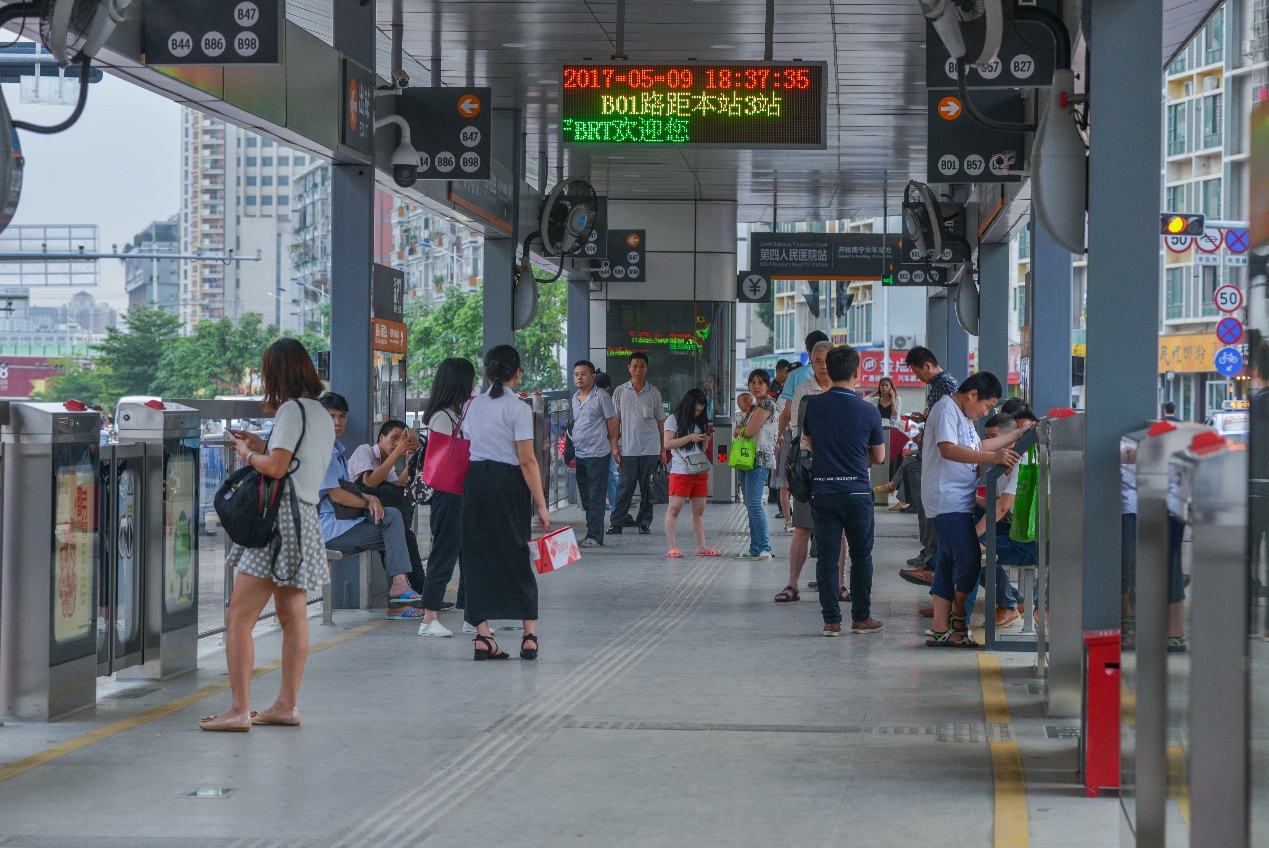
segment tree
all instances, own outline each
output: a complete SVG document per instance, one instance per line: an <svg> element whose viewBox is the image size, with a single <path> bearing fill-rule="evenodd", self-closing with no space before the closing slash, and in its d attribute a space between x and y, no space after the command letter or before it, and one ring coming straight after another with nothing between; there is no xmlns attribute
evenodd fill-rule
<svg viewBox="0 0 1269 848"><path fill-rule="evenodd" d="M175 340L163 354L158 364L158 381L167 395L185 397L204 397L229 394L251 394L257 392L260 365L265 349L279 337L278 327L271 325L265 326L259 314L247 313L236 324L227 316L215 321L203 321L196 325L192 334Z"/></svg>
<svg viewBox="0 0 1269 848"><path fill-rule="evenodd" d="M73 399L79 400L89 405L99 405L112 409L121 395L114 389L114 376L110 369L99 365L95 366L92 362L74 358L65 358L54 361L55 366L61 369L62 373L50 379L44 392L37 392L32 397L37 400L54 401Z"/></svg>
<svg viewBox="0 0 1269 848"><path fill-rule="evenodd" d="M538 309L533 321L525 328L516 332L516 345L521 354L524 376L520 389L528 392L564 389L560 362L566 337L567 305L567 283L560 281L552 284L539 285L539 300Z"/></svg>
<svg viewBox="0 0 1269 848"><path fill-rule="evenodd" d="M109 370L111 391L117 392L116 397L130 395L162 394L156 367L160 362L164 353L179 336L181 317L164 310L145 306L134 306L127 312L127 329L113 327L108 329L106 338L92 349L97 352L95 365Z"/></svg>

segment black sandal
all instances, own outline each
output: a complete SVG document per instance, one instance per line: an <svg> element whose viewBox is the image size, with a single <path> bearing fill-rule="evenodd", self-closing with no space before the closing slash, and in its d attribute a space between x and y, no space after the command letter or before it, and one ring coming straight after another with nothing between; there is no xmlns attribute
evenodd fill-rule
<svg viewBox="0 0 1269 848"><path fill-rule="evenodd" d="M509 658L510 655L500 649L491 637L478 636L473 641L474 643L483 643L486 647L482 648L477 644L474 653L474 661L496 660Z"/></svg>
<svg viewBox="0 0 1269 848"><path fill-rule="evenodd" d="M538 656L538 639L536 634L526 634L522 639L522 646L520 652L520 658L524 660L535 660ZM529 641L532 641L536 647L530 649L523 646Z"/></svg>
<svg viewBox="0 0 1269 848"><path fill-rule="evenodd" d="M800 592L795 586L787 586L773 598L775 602L791 602L800 600Z"/></svg>

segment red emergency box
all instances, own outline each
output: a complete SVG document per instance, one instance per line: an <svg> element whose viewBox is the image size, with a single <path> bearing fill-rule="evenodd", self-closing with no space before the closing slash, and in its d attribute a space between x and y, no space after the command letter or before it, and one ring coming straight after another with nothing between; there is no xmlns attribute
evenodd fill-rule
<svg viewBox="0 0 1269 848"><path fill-rule="evenodd" d="M1080 763L1087 797L1095 797L1101 789L1118 789L1120 773L1120 649L1120 631L1115 629L1088 631L1084 633L1084 697L1082 720Z"/></svg>

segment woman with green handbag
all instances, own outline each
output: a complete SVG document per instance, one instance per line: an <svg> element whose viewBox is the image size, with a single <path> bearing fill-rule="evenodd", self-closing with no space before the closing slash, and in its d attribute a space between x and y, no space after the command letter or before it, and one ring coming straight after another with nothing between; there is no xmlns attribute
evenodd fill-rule
<svg viewBox="0 0 1269 848"><path fill-rule="evenodd" d="M772 559L766 513L763 508L767 480L775 464L775 449L777 433L777 419L775 402L770 396L770 377L766 369L756 369L749 375L748 387L753 399L753 409L738 418L729 457L729 465L738 471L739 482L748 514L750 537L750 548L736 558L768 561Z"/></svg>

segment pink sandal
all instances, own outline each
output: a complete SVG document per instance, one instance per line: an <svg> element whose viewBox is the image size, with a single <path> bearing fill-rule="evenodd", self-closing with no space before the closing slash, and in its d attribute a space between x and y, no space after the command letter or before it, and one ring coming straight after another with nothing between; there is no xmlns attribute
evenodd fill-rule
<svg viewBox="0 0 1269 848"><path fill-rule="evenodd" d="M717 557L721 556L720 552L712 548L707 548L704 550L696 553L695 556L700 557Z"/></svg>
<svg viewBox="0 0 1269 848"><path fill-rule="evenodd" d="M666 553L667 558L684 558L682 552L676 548L671 550Z"/></svg>

